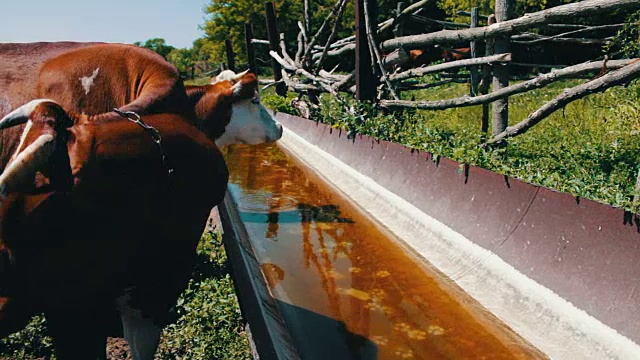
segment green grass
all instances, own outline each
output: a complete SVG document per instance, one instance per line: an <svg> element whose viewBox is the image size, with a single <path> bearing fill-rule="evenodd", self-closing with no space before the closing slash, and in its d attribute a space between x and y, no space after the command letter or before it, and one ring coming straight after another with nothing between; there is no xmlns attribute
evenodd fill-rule
<svg viewBox="0 0 640 360"><path fill-rule="evenodd" d="M335 127L396 142L464 163L475 165L532 183L635 211L639 208L632 200L640 161L640 82L636 80L629 86L612 88L601 94L594 94L570 104L564 109L553 114L524 134L509 140L506 148L484 149L480 147L481 106L433 111L423 110L383 111L367 105L359 106L358 112L362 117L349 115L328 96L321 97L321 109L314 114L314 119L330 124ZM564 88L580 84L581 80L569 80L555 83L547 87L511 97L509 101L510 126L519 122L546 102L561 93ZM404 99L436 100L457 97L468 94L468 84L451 84L436 88L402 93ZM268 93L262 96L268 107L273 102L282 111L287 111L285 100Z"/></svg>
<svg viewBox="0 0 640 360"><path fill-rule="evenodd" d="M177 308L179 317L176 323L168 326L163 332L160 349L156 355L156 359L200 359L204 360L215 359L251 359L250 350L233 285L227 264L227 259L219 233L209 233L203 235L198 247L198 255L193 277L188 286L178 301ZM0 359L21 359L54 358L51 339L46 336L46 323L42 316L36 316L25 329L0 341Z"/></svg>

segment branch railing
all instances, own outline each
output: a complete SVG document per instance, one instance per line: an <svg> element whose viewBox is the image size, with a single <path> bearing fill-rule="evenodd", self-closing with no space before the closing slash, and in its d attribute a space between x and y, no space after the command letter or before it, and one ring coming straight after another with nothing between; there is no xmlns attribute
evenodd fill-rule
<svg viewBox="0 0 640 360"><path fill-rule="evenodd" d="M492 38L505 37L514 43L532 44L556 42L569 42L590 46L600 46L608 41L610 37L590 38L573 37L597 33L606 34L621 28L623 24L590 25L558 24L576 16L587 16L615 10L634 10L640 8L640 0L589 0L558 6L512 19L493 23L490 15L479 15L475 10L467 14L477 16L471 22L475 27L465 24L458 24L459 30L441 30L424 34L400 36L378 43L375 36L392 29L397 34L398 24L404 21L425 21L442 26L456 27L455 25L439 23L418 14L430 0L423 0L410 5L390 19L382 22L374 28L369 19L376 15L367 13L365 5L365 22L356 25L367 29L366 44L377 68L379 90L385 90L394 99L383 99L379 94L377 103L380 107L393 110L408 108L434 110L488 104L507 99L511 96L543 87L558 80L598 73L597 78L568 90L550 103L545 105L519 124L494 133L487 143L493 143L524 133L562 105L598 91L627 82L640 76L638 60L598 60L554 69L528 80L504 86L488 93L488 72L491 68L504 67L508 64L545 68L553 68L559 65L531 64L513 61L512 53L491 53ZM294 57L289 56L285 44L284 35L280 34L280 54L272 48L269 54L280 67L282 81L290 91L301 93L308 92L329 92L342 103L346 104L341 93L353 93L355 74L335 74L333 70L325 70L322 66L328 58L355 51L357 39L353 36L335 40L347 0L337 0L329 16L315 33L311 33L308 24L299 23L298 48ZM471 78L482 78L481 84L471 84L471 88L480 89L467 96L452 99L429 101L416 101L400 100L397 91L408 91L440 85L448 81L461 82L460 78L455 76L430 84L415 82L426 75L480 66L483 74ZM433 49L471 41L480 41L487 45L484 56L404 69L403 65L411 59L409 49ZM546 35L531 31L535 29L552 29L556 35ZM270 44L266 40L250 39L251 44ZM394 52L388 59L381 55L381 51ZM318 44L318 38L328 38L324 45ZM479 22L488 20L488 25L478 26ZM486 47L476 45L476 50Z"/></svg>

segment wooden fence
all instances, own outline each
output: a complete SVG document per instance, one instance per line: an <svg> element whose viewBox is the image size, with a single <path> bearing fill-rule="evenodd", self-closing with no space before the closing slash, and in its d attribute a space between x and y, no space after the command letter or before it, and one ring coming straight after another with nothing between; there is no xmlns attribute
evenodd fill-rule
<svg viewBox="0 0 640 360"><path fill-rule="evenodd" d="M482 16L476 8L458 15L470 18L469 24L432 19L421 14L423 7L431 0L422 0L403 8L400 2L394 17L375 25L375 1L355 0L355 35L342 39L335 39L347 0L339 0L313 37L308 25L309 4L305 0L305 23L299 22L298 47L294 56L289 55L283 34L278 34L273 3L265 3L265 15L269 40L254 39L249 23L245 28L249 68L256 70L254 45L265 44L269 46L277 94L285 95L287 90L308 96L308 106L314 106L319 92L328 92L345 104L343 96L351 92L357 100L375 101L381 107L392 109L413 108L434 110L479 105L483 105L482 131L487 132L489 125L489 104L493 109L491 116L492 136L487 143L496 143L525 132L550 114L571 102L595 92L601 92L613 86L624 84L640 76L640 63L635 59L609 60L605 57L567 66L560 64L538 64L515 61L510 47L543 43L577 44L600 47L610 39L611 34L624 25L615 23L593 26L568 24L572 19L599 15L615 11L632 11L640 8L640 2L636 0L588 0L559 6L511 19L513 0L496 0L494 14ZM558 80L586 76L588 80L584 84L566 90L518 123L508 127L508 97L542 87ZM441 85L447 82L469 82L470 94L457 98L432 101L415 101L401 100L397 93ZM461 44L468 45L468 56L451 55L451 61L408 68L404 67L418 51L455 51ZM355 69L349 74L337 74L322 67L330 57L355 55ZM510 83L509 69L514 66L544 69L549 71L518 82ZM429 24L437 30L428 33L405 35L404 30L410 23ZM416 81L428 74L440 74L441 80L430 83ZM387 31L393 31L394 37L381 43L375 39ZM459 75L449 73L462 68L468 69L469 74ZM589 33L604 34L599 37L579 37ZM553 35L547 35L539 29L552 29ZM328 39L323 45L318 43L322 35ZM234 62L231 50L228 54L229 63Z"/></svg>

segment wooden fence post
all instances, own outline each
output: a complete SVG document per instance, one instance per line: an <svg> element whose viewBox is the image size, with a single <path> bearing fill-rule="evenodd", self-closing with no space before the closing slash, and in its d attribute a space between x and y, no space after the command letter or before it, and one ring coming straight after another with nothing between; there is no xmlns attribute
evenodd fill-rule
<svg viewBox="0 0 640 360"><path fill-rule="evenodd" d="M376 79L374 74L370 49L366 32L366 25L364 15L364 0L355 0L355 20L356 28L355 33L356 43L355 60L356 100L361 101L373 101L376 96ZM367 10L373 20L376 16L372 4L375 5L375 1L369 1L370 8ZM373 26L374 30L377 27Z"/></svg>
<svg viewBox="0 0 640 360"><path fill-rule="evenodd" d="M244 27L245 31L245 38L247 55L247 59L250 72L258 75L256 62L254 44L252 43L253 35L253 31L251 23L245 23Z"/></svg>
<svg viewBox="0 0 640 360"><path fill-rule="evenodd" d="M482 95L487 94L489 89L492 78L492 66L486 63L483 67L481 86L479 87L479 91ZM483 136L487 134L489 126L489 103L485 104L482 104L482 110L481 131L483 134ZM489 56L494 54L494 38L485 38L485 52L484 56ZM487 25L491 25L495 23L495 15L491 14L487 20ZM486 141L483 137L482 142Z"/></svg>
<svg viewBox="0 0 640 360"><path fill-rule="evenodd" d="M228 69L235 72L236 71L235 64L235 54L234 54L231 40L227 39L226 38L225 42L227 61L228 65Z"/></svg>
<svg viewBox="0 0 640 360"><path fill-rule="evenodd" d="M478 85L479 81L478 66L470 66L470 95L474 96L478 95ZM478 26L479 12L478 7L471 8L471 15L470 28L474 28ZM477 41L470 41L470 58L477 58Z"/></svg>
<svg viewBox="0 0 640 360"><path fill-rule="evenodd" d="M403 32L404 28L402 21L397 21L393 31L395 37L399 37L403 36ZM403 8L403 2L399 2L397 3L396 14L396 20L401 15Z"/></svg>
<svg viewBox="0 0 640 360"><path fill-rule="evenodd" d="M508 124L508 98L493 101L492 112L492 135L494 136L503 132L506 128ZM499 63L493 66L493 86L492 91L497 91L509 85L509 76L507 66ZM496 0L495 5L495 12L496 22L499 22L508 20L514 7L514 0ZM509 36L500 36L495 38L494 49L494 53L499 54L509 52Z"/></svg>
<svg viewBox="0 0 640 360"><path fill-rule="evenodd" d="M282 54L279 45L279 39L276 20L276 16L274 4L273 2L265 2L265 14L268 33L269 46L270 50L274 51L282 57ZM287 90L287 86L282 80L281 66L276 59L272 57L271 61L274 74L274 79L276 83L276 93L281 96L286 96Z"/></svg>

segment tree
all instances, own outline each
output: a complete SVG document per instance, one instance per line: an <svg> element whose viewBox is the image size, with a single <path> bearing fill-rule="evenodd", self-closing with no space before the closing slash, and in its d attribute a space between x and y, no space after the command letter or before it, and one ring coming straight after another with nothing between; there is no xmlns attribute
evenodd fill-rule
<svg viewBox="0 0 640 360"><path fill-rule="evenodd" d="M623 27L610 42L605 47L605 52L614 57L624 56L629 58L640 57L640 10L628 16Z"/></svg>
<svg viewBox="0 0 640 360"><path fill-rule="evenodd" d="M492 14L495 4L495 0L438 0L438 6L445 11L452 17L459 11L468 11L473 7L478 7L480 12L484 14ZM535 12L556 6L579 1L580 0L516 0L514 17L523 16L526 13Z"/></svg>
<svg viewBox="0 0 640 360"><path fill-rule="evenodd" d="M211 44L211 60L216 61L225 61L225 51L224 40L229 39L233 42L234 51L241 62L246 60L244 41L244 23L252 24L255 38L266 39L267 35L264 14L264 2L258 2L251 0L211 0L205 9L208 18L200 28L205 31L207 42ZM304 2L299 0L280 0L275 2L278 28L280 33L284 33L287 46L293 53L297 46L297 36L299 32L298 21L303 22ZM336 0L312 0L310 4L310 27L312 33L308 36L313 36L335 5ZM354 11L353 2L348 2L342 21L342 27L337 37L344 37L353 35L354 29ZM396 5L396 1L386 0L379 0L378 5L378 19L386 19L392 16ZM270 59L266 47L257 47L257 56L269 63ZM326 33L320 40L318 44L324 44L328 35Z"/></svg>
<svg viewBox="0 0 640 360"><path fill-rule="evenodd" d="M134 42L133 44L137 46L143 47L154 51L162 56L166 59L169 54L174 48L173 46L167 45L165 40L161 38L154 38L146 40L143 45L141 42Z"/></svg>
<svg viewBox="0 0 640 360"><path fill-rule="evenodd" d="M190 77L192 73L195 62L192 49L183 48L181 49L174 49L167 55L166 59L176 67L180 73L180 75L184 78Z"/></svg>

